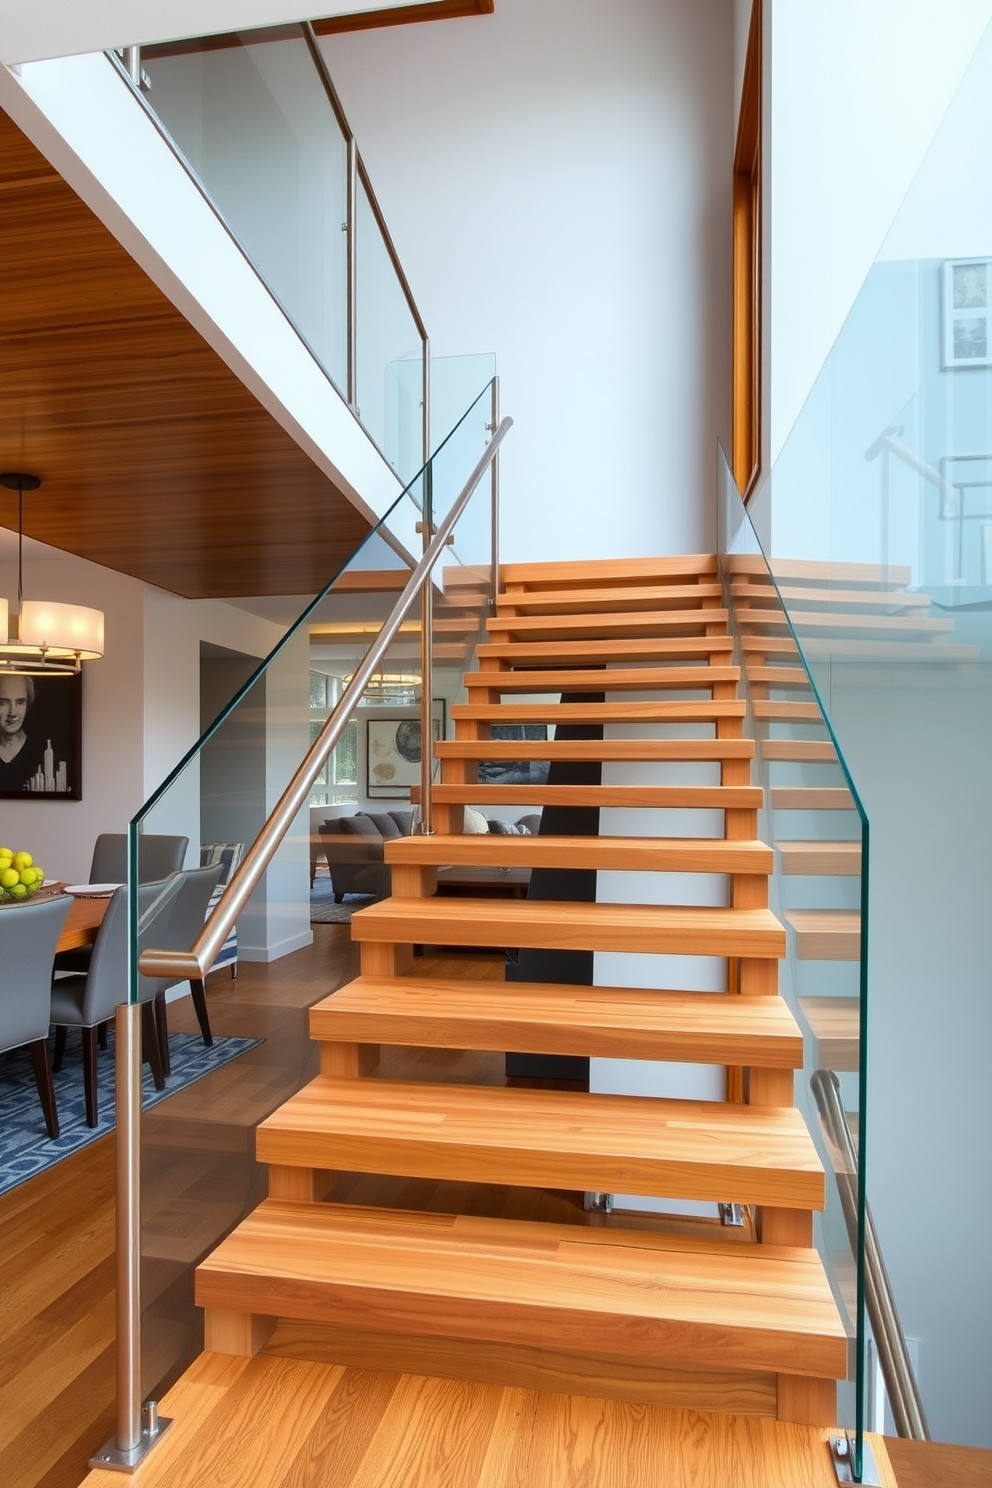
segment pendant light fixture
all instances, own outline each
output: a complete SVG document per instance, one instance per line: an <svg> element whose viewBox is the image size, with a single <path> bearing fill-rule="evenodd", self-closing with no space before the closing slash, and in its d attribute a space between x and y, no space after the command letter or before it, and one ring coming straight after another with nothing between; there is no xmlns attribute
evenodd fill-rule
<svg viewBox="0 0 992 1488"><path fill-rule="evenodd" d="M37 490L41 484L39 477L26 473L0 472L0 486L18 493L18 576L16 613L10 614L8 600L0 597L0 675L7 674L40 676L73 675L79 672L83 661L102 658L104 651L104 616L102 611L66 603L23 599L23 493Z"/></svg>

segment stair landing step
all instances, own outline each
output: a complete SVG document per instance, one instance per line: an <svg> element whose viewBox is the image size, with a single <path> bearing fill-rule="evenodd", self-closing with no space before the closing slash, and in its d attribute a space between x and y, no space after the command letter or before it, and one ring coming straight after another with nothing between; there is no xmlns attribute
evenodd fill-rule
<svg viewBox="0 0 992 1488"><path fill-rule="evenodd" d="M360 942L581 949L781 959L785 953L785 931L769 910L584 903L555 901L394 897L353 914L352 938Z"/></svg>
<svg viewBox="0 0 992 1488"><path fill-rule="evenodd" d="M589 837L532 835L528 836L434 834L401 838L385 843L385 861L391 864L549 868L591 868L621 871L695 872L768 875L773 871L773 851L760 841L694 838L666 838L611 836Z"/></svg>
<svg viewBox="0 0 992 1488"><path fill-rule="evenodd" d="M283 1166L379 1173L461 1182L485 1181L515 1186L633 1193L707 1201L724 1200L806 1210L823 1208L825 1183L822 1167L800 1112L791 1106L767 1107L552 1090L317 1077L263 1121L255 1131L258 1161Z"/></svg>
<svg viewBox="0 0 992 1488"><path fill-rule="evenodd" d="M506 983L423 977L414 979L361 976L310 1008L310 1030L313 1040L393 1044L418 1047L491 1050L510 1049L535 1053L741 1065L795 1069L803 1065L802 1037L792 1013L780 997L515 982Z"/></svg>
<svg viewBox="0 0 992 1488"><path fill-rule="evenodd" d="M820 1261L813 1251L697 1241L622 1231L356 1209L347 1206L290 1204L267 1200L197 1269L196 1304L233 1312L319 1320L382 1331L522 1344L553 1342L559 1350L771 1370L833 1379L845 1377L847 1345Z"/></svg>

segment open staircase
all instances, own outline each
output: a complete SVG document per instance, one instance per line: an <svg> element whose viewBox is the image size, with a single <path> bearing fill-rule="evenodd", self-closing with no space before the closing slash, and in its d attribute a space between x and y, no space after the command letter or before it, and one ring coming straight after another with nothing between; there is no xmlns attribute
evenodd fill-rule
<svg viewBox="0 0 992 1488"><path fill-rule="evenodd" d="M270 1195L197 1270L197 1301L205 1308L207 1348L244 1355L263 1348L278 1323L309 1344L324 1328L342 1360L533 1385L829 1425L836 1419L836 1380L847 1377L847 1338L813 1241L813 1213L824 1206L825 1175L793 1097L794 1070L802 1066L802 1037L777 988L786 931L767 907L772 850L756 838L762 791L750 784L755 742L743 736L745 712L716 562L711 556L617 562L504 565L502 593L463 703L452 708L456 738L438 744L442 778L434 793L436 833L387 843L393 896L355 915L351 932L361 946L361 976L311 1009L311 1036L321 1044L321 1074L258 1127L257 1156L270 1167ZM745 1236L710 1225L595 1216L575 1224L390 1210L327 1201L335 1171L738 1204L751 1210ZM394 1081L375 1075L379 1045L684 1062L728 1067L726 1101L586 1093L582 1090ZM726 958L726 990L713 992L485 980L463 975L437 974L415 946L643 953ZM722 875L725 906L437 897L437 869L446 865ZM605 807L720 813L723 836L464 835L464 806ZM651 784L479 785L478 763L495 759L637 762ZM606 739L491 740L491 725L527 723L605 725ZM690 763L712 773L714 784L665 783L666 768Z"/></svg>

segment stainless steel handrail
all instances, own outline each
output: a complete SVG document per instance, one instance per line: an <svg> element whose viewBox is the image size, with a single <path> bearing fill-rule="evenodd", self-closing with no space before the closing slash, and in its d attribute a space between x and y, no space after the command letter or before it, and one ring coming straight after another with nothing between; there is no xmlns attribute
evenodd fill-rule
<svg viewBox="0 0 992 1488"><path fill-rule="evenodd" d="M960 515L960 493L957 488L900 439L904 429L902 425L892 425L879 436L865 453L865 460L872 461L882 454L893 454L937 489L940 495L938 514L940 520L951 520Z"/></svg>
<svg viewBox="0 0 992 1488"><path fill-rule="evenodd" d="M504 418L444 519L391 612L316 739L231 880L193 947L188 951L145 949L139 959L139 970L146 976L203 979L279 846L305 802L316 779L358 705L367 686L428 579L470 497L493 460L513 421ZM430 731L421 743L424 755L431 749ZM421 685L429 691L431 678L424 677Z"/></svg>
<svg viewBox="0 0 992 1488"><path fill-rule="evenodd" d="M930 1440L922 1399L908 1351L870 1209L866 1203L864 1219L865 1261L865 1298L882 1372L898 1436L918 1440ZM855 1255L858 1247L858 1159L842 1102L839 1079L833 1071L820 1069L811 1075L811 1087L826 1135L835 1153L834 1169L849 1239Z"/></svg>

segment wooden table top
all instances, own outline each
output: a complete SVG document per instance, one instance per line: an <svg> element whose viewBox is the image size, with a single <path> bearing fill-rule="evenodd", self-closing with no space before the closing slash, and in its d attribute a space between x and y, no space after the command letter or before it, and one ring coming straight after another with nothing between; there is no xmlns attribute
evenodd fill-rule
<svg viewBox="0 0 992 1488"><path fill-rule="evenodd" d="M78 948L94 943L109 902L109 898L87 899L74 897L57 944L57 952Z"/></svg>

